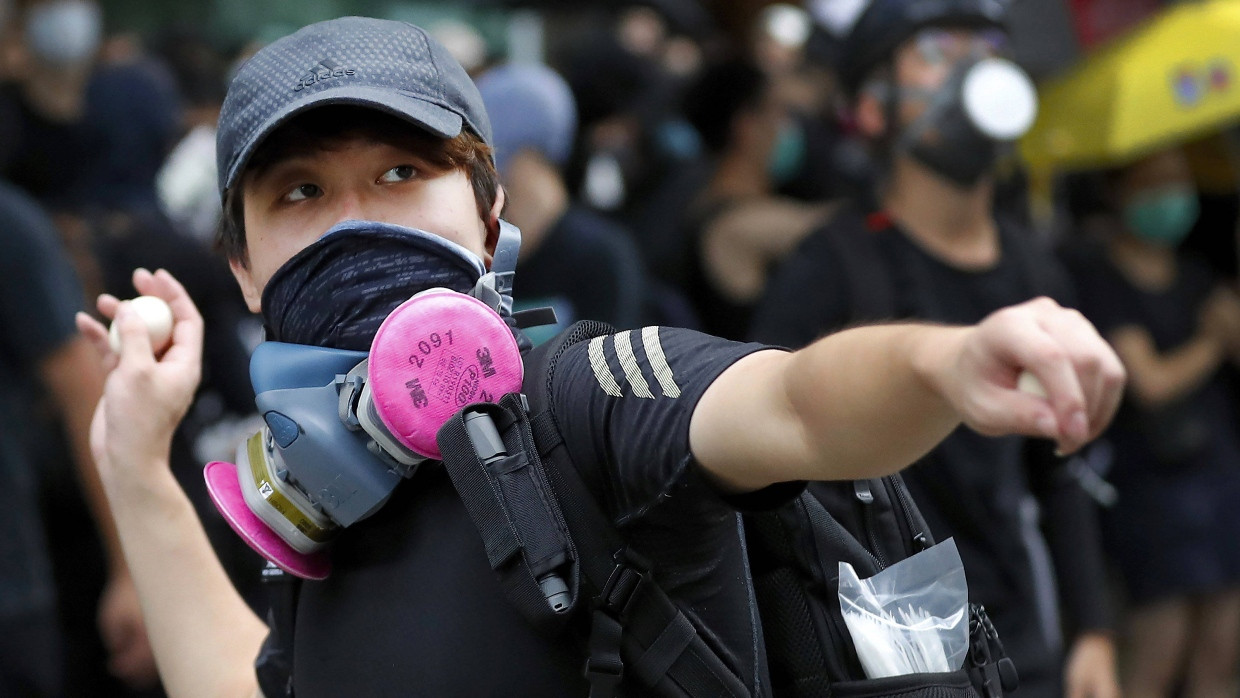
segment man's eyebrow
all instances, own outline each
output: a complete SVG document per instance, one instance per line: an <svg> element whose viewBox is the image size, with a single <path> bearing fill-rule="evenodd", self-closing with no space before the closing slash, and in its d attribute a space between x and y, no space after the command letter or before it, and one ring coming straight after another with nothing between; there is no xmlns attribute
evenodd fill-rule
<svg viewBox="0 0 1240 698"><path fill-rule="evenodd" d="M309 169L310 164L315 158L315 154L309 153L295 153L271 162L265 163L252 169L249 174L250 183L258 183L289 172L301 169Z"/></svg>

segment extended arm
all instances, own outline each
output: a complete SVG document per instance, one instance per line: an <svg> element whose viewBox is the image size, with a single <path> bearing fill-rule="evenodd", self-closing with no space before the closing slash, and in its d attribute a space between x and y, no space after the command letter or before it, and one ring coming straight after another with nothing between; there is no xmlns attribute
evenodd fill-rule
<svg viewBox="0 0 1240 698"><path fill-rule="evenodd" d="M737 362L710 386L693 414L689 440L698 463L729 488L745 491L788 480L852 479L888 474L908 465L932 448L962 422L985 435L1017 433L1054 439L1064 453L1075 450L1098 434L1112 417L1122 393L1124 371L1117 357L1079 312L1063 309L1047 298L998 311L976 326L887 325L856 328L828 336L795 353L759 352ZM1017 380L1023 370L1031 371L1047 389L1046 399L1018 391Z"/></svg>
<svg viewBox="0 0 1240 698"><path fill-rule="evenodd" d="M85 314L78 315L78 326L112 365L91 428L91 445L114 516L123 551L138 592L156 661L167 692L173 696L248 696L258 693L252 663L267 632L265 624L253 614L232 586L212 550L190 502L171 474L168 462L172 434L189 405L200 374L202 320L183 288L166 272L137 271L133 283L140 293L160 296L169 302L174 314L173 344L159 360L152 354L143 323L112 297L102 296L98 307L105 316L118 315L123 348L119 359L108 352L105 328Z"/></svg>

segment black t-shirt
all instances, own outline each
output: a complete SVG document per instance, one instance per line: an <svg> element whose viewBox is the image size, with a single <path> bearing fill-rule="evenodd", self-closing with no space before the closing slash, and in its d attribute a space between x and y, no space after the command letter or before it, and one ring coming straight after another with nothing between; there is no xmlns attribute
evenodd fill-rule
<svg viewBox="0 0 1240 698"><path fill-rule="evenodd" d="M30 108L19 87L11 83L0 87L0 174L56 210L155 210L158 206L153 182L160 166L180 135L182 113L170 74L157 62L145 59L97 67L88 79L81 118L67 122L52 120Z"/></svg>
<svg viewBox="0 0 1240 698"><path fill-rule="evenodd" d="M1030 233L999 222L1001 257L995 265L975 270L959 268L937 257L894 226L883 213L863 218L850 209L841 210L824 226L807 237L795 252L789 255L774 274L753 321L750 336L764 342L797 348L846 325L878 320L904 318L960 324L975 324L997 309L1047 294L1064 303L1072 302L1071 287L1065 273L1049 252L1030 239L1017 239ZM862 271L846 270L840 252L840 236L856 238L863 226L872 239L874 262L884 268ZM866 306L852 295L873 285L891 288L893 301L882 317L867 317L873 309L857 310ZM874 282L858 287L849 281L850 275L876 274ZM1032 261L1019 257L1027 253L1037 257Z"/></svg>
<svg viewBox="0 0 1240 698"><path fill-rule="evenodd" d="M996 614L1017 601L1007 596L1029 584L1021 566L1004 571L1012 540L1019 540L1017 515L1022 494L1026 491L1021 437L987 438L961 427L904 475L937 539L955 535L968 569L971 590L993 590L994 596L978 599ZM909 318L957 324L975 324L993 311L1055 290L1028 276L1026 262L1018 259L1015 251L1031 247L1011 240L1018 231L1000 227L1001 258L992 266L976 270L961 269L939 259L888 222L869 219L878 260L884 267L870 272L895 290L889 319ZM842 265L853 260L839 259L838 246L825 237L846 234L839 226L862 224L860 219L844 214L813 234L778 272L755 320L754 338L797 348L828 332L853 324L888 318L858 317ZM1057 268L1049 253L1038 263Z"/></svg>
<svg viewBox="0 0 1240 698"><path fill-rule="evenodd" d="M975 270L958 268L935 256L880 214L865 217L847 209L809 236L778 270L754 319L752 338L795 348L848 325L887 319L915 319L958 324L975 324L997 309L1046 294L1063 300L1069 294L1065 275L1047 250L1016 237L1027 233L1001 223L999 227L1001 254L995 265ZM988 438L962 427L904 472L906 482L937 540L955 537L968 575L970 598L988 609L1023 676L1055 672L1048 641L1038 626L1037 583L1025 543L1029 527L1021 521L1021 507L1032 488L1024 454L1025 439L1018 437ZM881 309L852 295L884 292L891 293L889 308ZM840 244L870 245L865 254L842 255ZM1025 649L1030 637L1042 647ZM845 264L867 267L845 269Z"/></svg>
<svg viewBox="0 0 1240 698"><path fill-rule="evenodd" d="M343 532L332 548L334 572L325 582L301 582L291 652L277 622L257 667L267 696L283 695L283 680L271 667L291 655L293 683L298 698L347 695L522 696L585 696L583 643L570 633L554 639L537 635L507 602L491 570L475 528L442 468L427 464L374 516ZM573 462L593 462L600 468L606 493L602 503L634 551L650 560L658 582L744 682L753 688L762 672L759 625L751 605L737 507L759 501L726 501L705 481L689 450L689 422L696 404L710 383L733 362L763 346L732 343L688 330L649 327L583 341L567 350L558 362L550 392L551 408Z"/></svg>

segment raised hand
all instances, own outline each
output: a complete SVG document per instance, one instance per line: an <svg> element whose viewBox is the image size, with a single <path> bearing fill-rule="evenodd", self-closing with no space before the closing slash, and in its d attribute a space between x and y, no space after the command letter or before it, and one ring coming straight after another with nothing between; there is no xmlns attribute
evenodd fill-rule
<svg viewBox="0 0 1240 698"><path fill-rule="evenodd" d="M150 272L141 268L133 273L134 286L140 294L157 296L168 302L173 314L172 343L160 356L154 355L142 320L121 301L110 295L100 295L97 305L101 314L118 322L122 350L117 354L108 345L107 330L100 322L82 312L76 317L78 328L96 347L108 372L103 395L96 412L91 431L92 452L108 485L118 480L137 481L143 473L125 471L126 463L143 464L166 461L172 434L188 409L200 379L203 324L200 314L182 285L166 271Z"/></svg>
<svg viewBox="0 0 1240 698"><path fill-rule="evenodd" d="M939 388L967 425L986 436L1016 433L1054 439L1062 453L1071 453L1099 435L1109 422L1119 404L1127 374L1114 351L1078 311L1063 308L1050 299L1042 298L1000 310L960 337L960 345L953 364L938 378ZM1047 392L1045 398L1018 388L1021 372L1030 371Z"/></svg>

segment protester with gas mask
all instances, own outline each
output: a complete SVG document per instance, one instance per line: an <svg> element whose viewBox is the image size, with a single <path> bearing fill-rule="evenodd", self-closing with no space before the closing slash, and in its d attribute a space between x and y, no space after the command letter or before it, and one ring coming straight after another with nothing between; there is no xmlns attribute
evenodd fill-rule
<svg viewBox="0 0 1240 698"><path fill-rule="evenodd" d="M239 70L223 107L219 131L220 189L227 217L221 240L252 311L263 314L271 340L256 350L251 368L268 427L247 442L234 463L212 463L205 472L219 505L254 546L268 556L281 603L273 605L270 629L240 601L212 555L190 504L167 470L169 440L197 385L203 324L183 288L166 272L135 271L135 289L167 300L174 316L171 345L155 355L138 314L114 297L101 297L98 309L117 323L122 351L110 351L103 324L79 314L79 327L95 340L111 370L92 430L92 441L138 585L165 687L174 695L352 695L586 695L583 642L576 632L543 635L517 613L496 573L513 539L506 524L486 546L462 503L466 492L491 497L492 488L453 488L423 409L450 410L455 397L483 399L470 415L491 415L481 392L527 390L545 405L537 443L557 435L574 462L598 474L598 488L587 498L624 540L625 551L592 562L615 572L590 611L601 648L611 647L608 597L637 601L632 565L654 566L678 622L661 644L721 648L740 691L758 695L763 663L735 510L769 506L797 493L799 480L856 477L900 468L963 422L986 433L1022 432L1047 437L1071 453L1104 427L1123 387L1119 362L1083 318L1045 299L1002 310L975 326L891 325L853 329L793 353L672 328L651 327L571 342L535 375L520 379L521 318L507 314L520 233L499 217L506 201L490 156L491 127L477 90L459 65L421 29L395 21L347 18L311 25L262 49ZM642 676L662 669L640 661L622 674L591 650L587 675L627 695L645 695ZM521 479L522 470L500 452L525 441L496 441L482 428L468 449L488 462L467 472ZM557 604L556 572L573 557L539 561L548 572L522 599L545 610ZM1016 376L1027 368L1046 385L1046 400L1015 390ZM458 413L447 424L468 430ZM470 358L455 360L458 342Z"/></svg>
<svg viewBox="0 0 1240 698"><path fill-rule="evenodd" d="M1240 638L1240 556L1234 543L1240 535L1240 515L1234 503L1240 495L1240 411L1220 371L1228 364L1240 366L1240 303L1234 289L1221 283L1204 260L1176 252L1198 219L1197 192L1184 153L1174 149L1153 153L1108 174L1103 213L1095 221L1103 239L1073 244L1065 254L1080 294L1082 311L1098 325L1125 363L1132 380L1117 421L1105 436L1113 448L1108 474L1119 495L1104 517L1107 548L1121 571L1126 593L1124 688L1127 696L1171 696L1182 685L1185 696L1230 695L1236 691Z"/></svg>
<svg viewBox="0 0 1240 698"><path fill-rule="evenodd" d="M1031 123L1036 102L1031 83L1015 65L1000 58L1004 39L1002 5L991 0L955 0L928 4L907 0L874 0L868 3L818 3L818 12L843 38L838 68L843 86L850 92L857 127L868 140L882 176L873 197L876 207L856 202L808 237L775 275L754 321L753 339L794 347L803 346L825 333L859 323L901 318L954 323L972 323L1003 306L1046 294L1064 301L1067 281L1052 257L1026 231L996 217L992 204L997 159ZM985 605L1020 676L1022 696L1113 696L1117 686L1096 512L1082 488L1045 443L1018 437L997 438L960 430L904 472L908 487L937 538L955 537L965 564L971 600ZM810 485L827 507L857 507L865 494L844 486Z"/></svg>

